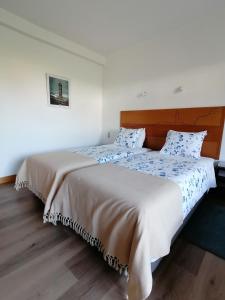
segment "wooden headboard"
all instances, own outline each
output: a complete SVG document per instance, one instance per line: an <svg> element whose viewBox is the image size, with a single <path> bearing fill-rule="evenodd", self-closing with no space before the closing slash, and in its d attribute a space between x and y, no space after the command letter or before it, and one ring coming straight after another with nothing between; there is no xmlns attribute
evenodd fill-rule
<svg viewBox="0 0 225 300"><path fill-rule="evenodd" d="M165 140L168 130L172 129L173 130L189 132L196 132L206 130L208 134L204 141L201 155L217 159L219 158L222 139L225 114L225 107L202 107L200 108L187 108L167 109L147 110L125 111L121 111L120 120L120 126L127 128L146 128L146 138L144 146L152 149L153 150L160 150L165 142Z"/></svg>

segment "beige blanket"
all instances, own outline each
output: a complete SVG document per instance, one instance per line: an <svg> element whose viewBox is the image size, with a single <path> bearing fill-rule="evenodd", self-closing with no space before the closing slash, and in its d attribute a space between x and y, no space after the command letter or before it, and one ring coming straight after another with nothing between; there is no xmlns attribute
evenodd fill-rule
<svg viewBox="0 0 225 300"><path fill-rule="evenodd" d="M150 265L151 260L161 258L169 253L171 240L183 221L182 206L182 196L179 187L171 181L109 164L95 166L75 171L67 175L52 203L48 221L55 224L59 221L71 227L92 245L97 247L103 254L106 261L117 270L122 271L127 270L129 275L128 286L129 300L140 300L145 299L149 296L152 286L152 277Z"/></svg>
<svg viewBox="0 0 225 300"><path fill-rule="evenodd" d="M96 164L98 163L92 158L77 153L73 153L68 151L61 151L59 152L53 152L36 155L30 157L25 160L22 165L17 175L16 179L15 188L18 190L25 187L29 188L32 192L36 194L45 204L46 201L46 210L48 210L50 206L52 200L58 188L62 182L65 175L70 172L74 170Z"/></svg>

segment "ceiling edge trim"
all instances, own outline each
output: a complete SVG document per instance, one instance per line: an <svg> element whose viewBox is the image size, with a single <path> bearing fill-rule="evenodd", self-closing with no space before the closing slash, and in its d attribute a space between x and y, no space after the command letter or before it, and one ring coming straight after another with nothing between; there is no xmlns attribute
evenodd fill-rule
<svg viewBox="0 0 225 300"><path fill-rule="evenodd" d="M0 8L0 25L1 25L15 31L28 37L44 43L71 54L99 65L104 66L106 61L105 57L76 43L75 43L56 34L46 30L29 22L22 18L10 13L4 9Z"/></svg>

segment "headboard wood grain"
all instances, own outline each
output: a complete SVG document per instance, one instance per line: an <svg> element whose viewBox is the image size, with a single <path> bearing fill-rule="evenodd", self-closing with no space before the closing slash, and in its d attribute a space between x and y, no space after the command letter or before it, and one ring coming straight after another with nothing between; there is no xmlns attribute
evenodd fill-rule
<svg viewBox="0 0 225 300"><path fill-rule="evenodd" d="M201 155L217 159L219 158L224 126L225 110L225 106L221 107L212 107L190 108L163 109L149 110L121 111L120 118L120 126L127 128L146 128L146 138L144 146L152 149L153 150L160 150L165 142L166 137L168 130L172 130L190 132L195 132L207 130L207 136L204 140Z"/></svg>

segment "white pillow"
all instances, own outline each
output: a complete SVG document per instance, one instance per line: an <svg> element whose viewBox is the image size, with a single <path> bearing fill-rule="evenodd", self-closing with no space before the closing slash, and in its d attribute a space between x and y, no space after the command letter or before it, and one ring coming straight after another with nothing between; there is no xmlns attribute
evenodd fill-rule
<svg viewBox="0 0 225 300"><path fill-rule="evenodd" d="M192 132L179 132L171 130L168 130L166 141L160 152L162 154L175 155L179 155L185 157L189 157L200 158L201 150L203 142L204 139L207 134L207 131L197 132L198 133Z"/></svg>
<svg viewBox="0 0 225 300"><path fill-rule="evenodd" d="M143 137L145 140L145 130L143 136L143 128L141 129L134 129L120 128L119 134L118 135L115 140L114 144L118 146L132 148L139 148L143 146L143 141L144 143ZM141 144L142 142L142 146Z"/></svg>
<svg viewBox="0 0 225 300"><path fill-rule="evenodd" d="M145 128L141 128L137 130L139 130L139 136L136 146L138 148L142 148L145 140L146 135Z"/></svg>

